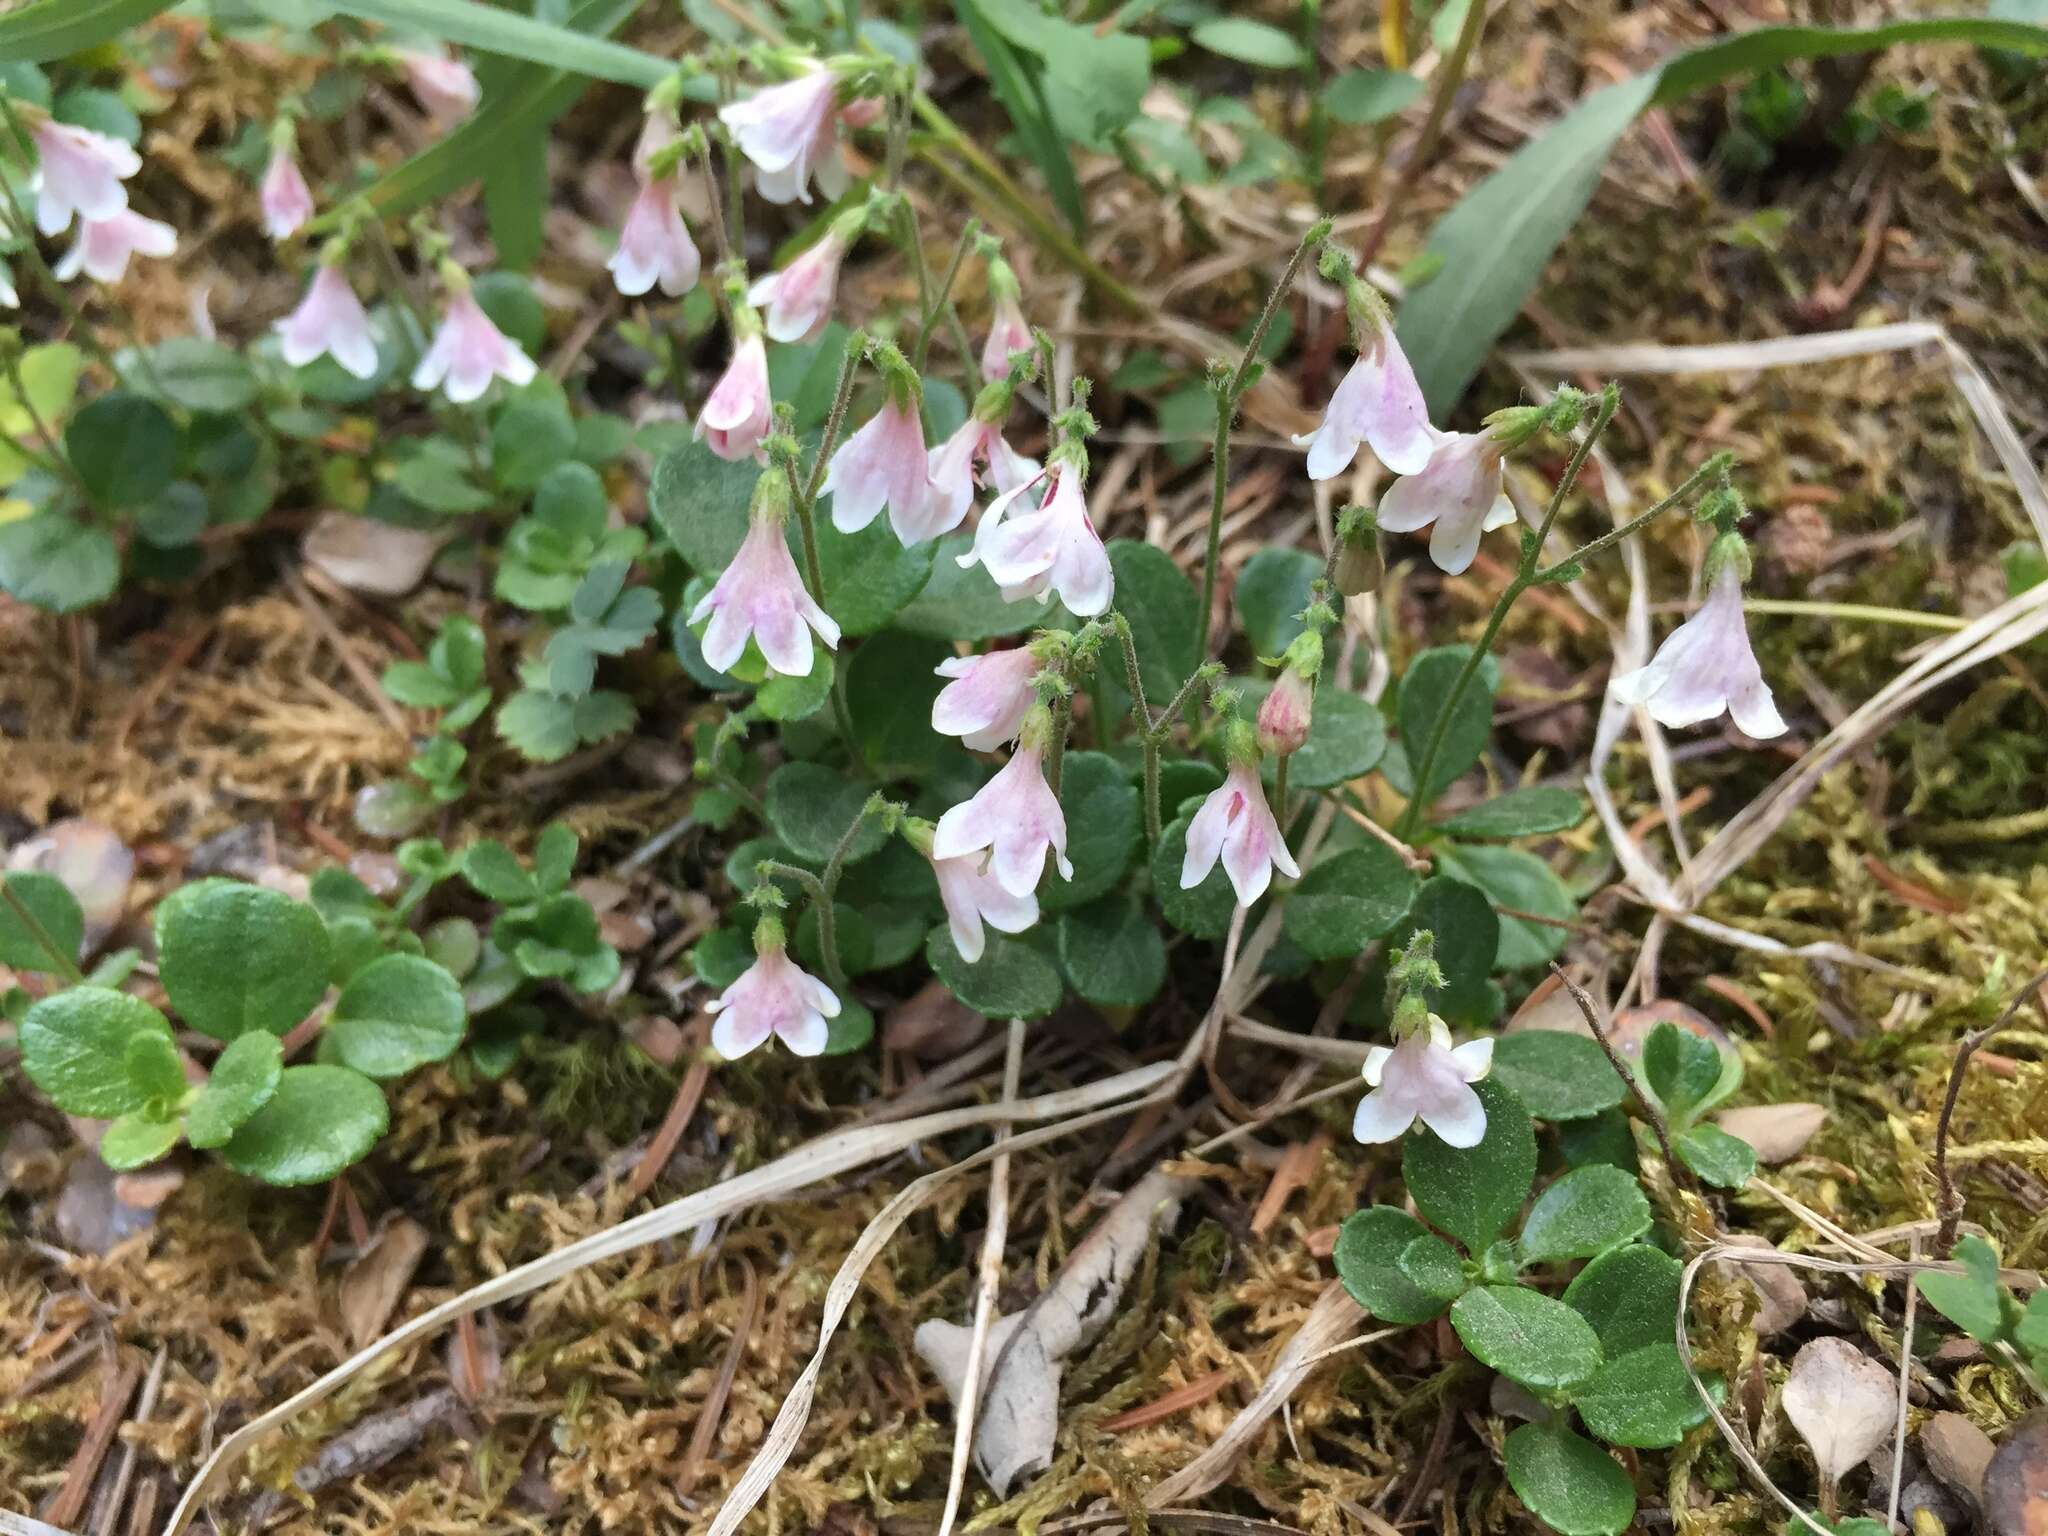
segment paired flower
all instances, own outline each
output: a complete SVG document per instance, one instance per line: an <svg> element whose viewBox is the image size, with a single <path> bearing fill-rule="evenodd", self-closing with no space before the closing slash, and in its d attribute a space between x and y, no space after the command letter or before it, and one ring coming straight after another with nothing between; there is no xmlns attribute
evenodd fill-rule
<svg viewBox="0 0 2048 1536"><path fill-rule="evenodd" d="M993 381L1007 377L1011 354L1028 351L1035 345L1031 329L1022 312L1020 301L1021 290L1013 270L999 254L992 254L989 263L988 283L993 310L990 330L979 359L985 381Z"/></svg>
<svg viewBox="0 0 2048 1536"><path fill-rule="evenodd" d="M1105 549L1089 515L1082 488L1082 470L1074 461L1057 457L1044 475L1001 494L985 511L970 550L957 558L962 568L982 564L1008 601L1056 595L1074 615L1086 618L1105 613L1113 597L1114 577ZM1045 497L1035 509L1021 500L1037 485L1047 485Z"/></svg>
<svg viewBox="0 0 2048 1536"><path fill-rule="evenodd" d="M820 491L831 495L833 526L847 534L866 528L886 505L892 527L903 544L911 546L946 530L934 523L934 501L927 473L927 455L919 413L920 389L915 373L892 346L879 353L887 394L880 411L835 450Z"/></svg>
<svg viewBox="0 0 2048 1536"><path fill-rule="evenodd" d="M468 403L481 397L496 377L518 388L532 381L538 371L533 361L517 343L504 335L476 301L467 276L451 262L443 262L442 273L448 292L447 306L431 345L411 376L413 387L427 392L440 386L452 403Z"/></svg>
<svg viewBox="0 0 2048 1536"><path fill-rule="evenodd" d="M1265 797L1258 770L1258 757L1247 727L1235 720L1230 731L1230 764L1224 783L1206 798L1189 823L1179 884L1183 890L1198 887L1221 860L1240 904L1249 907L1266 894L1274 869L1294 879L1300 873Z"/></svg>
<svg viewBox="0 0 2048 1536"><path fill-rule="evenodd" d="M1447 574L1463 573L1475 558L1482 533L1515 521L1515 511L1503 492L1503 461L1507 447L1490 432L1437 434L1435 446L1422 470L1396 482L1383 496L1376 513L1379 529L1406 533L1433 525L1429 548L1432 561Z"/></svg>
<svg viewBox="0 0 2048 1536"><path fill-rule="evenodd" d="M760 278L748 289L748 302L764 310L766 334L777 342L798 343L813 340L824 330L829 321L841 264L850 244L864 220L864 211L856 210L833 223L822 238L779 271Z"/></svg>
<svg viewBox="0 0 2048 1536"><path fill-rule="evenodd" d="M1787 730L1750 645L1742 608L1742 580L1748 557L1737 534L1728 531L1716 539L1708 554L1709 590L1699 610L1668 637L1648 665L1611 679L1610 687L1621 700L1646 707L1659 723L1676 729L1716 718L1726 711L1741 730L1755 738L1774 738Z"/></svg>
<svg viewBox="0 0 2048 1536"><path fill-rule="evenodd" d="M110 221L128 207L123 181L139 172L142 160L133 148L114 137L45 117L31 134L40 161L34 183L37 194L36 226L43 235L54 236L68 229L74 214L86 222Z"/></svg>
<svg viewBox="0 0 2048 1536"><path fill-rule="evenodd" d="M112 283L123 279L131 256L164 258L176 251L176 231L170 224L147 218L123 206L106 218L81 217L78 236L72 248L55 264L54 275L65 282L83 273L99 282Z"/></svg>
<svg viewBox="0 0 2048 1536"><path fill-rule="evenodd" d="M676 176L672 173L643 179L621 229L618 246L606 264L620 293L632 297L644 295L658 284L665 295L678 298L698 282L702 260L679 211Z"/></svg>
<svg viewBox="0 0 2048 1536"><path fill-rule="evenodd" d="M911 844L931 862L956 950L969 965L981 961L986 950L985 927L1009 934L1023 933L1038 921L1039 909L1035 893L1013 894L988 869L984 858L976 854L937 858L933 853L935 830L931 824L912 817L903 828Z"/></svg>
<svg viewBox="0 0 2048 1536"><path fill-rule="evenodd" d="M710 618L701 643L707 664L721 672L729 670L744 652L748 639L753 637L772 671L791 677L809 676L814 660L811 631L830 649L837 649L840 628L805 588L785 538L784 527L789 508L789 494L783 473L772 469L760 476L753 497L748 531L738 553L689 616L693 625Z"/></svg>
<svg viewBox="0 0 2048 1536"><path fill-rule="evenodd" d="M839 1015L841 1003L832 990L788 958L783 924L774 913L764 913L757 923L754 936L756 961L706 1008L715 1018L711 1038L712 1048L729 1061L745 1055L775 1036L795 1055L806 1057L821 1055L829 1037L829 1020Z"/></svg>
<svg viewBox="0 0 2048 1536"><path fill-rule="evenodd" d="M1450 1147L1464 1149L1476 1146L1485 1136L1486 1116L1482 1101L1470 1085L1484 1078L1490 1070L1494 1041L1481 1038L1453 1048L1449 1029L1439 1017L1428 1013L1425 1026L1413 1030L1391 1048L1376 1046L1369 1050L1362 1073L1372 1090L1362 1098L1354 1115L1353 1134L1362 1143L1396 1141L1419 1119Z"/></svg>
<svg viewBox="0 0 2048 1536"><path fill-rule="evenodd" d="M302 228L314 215L313 195L296 159L289 119L282 122L274 141L270 158L258 191L263 227L271 241L282 242Z"/></svg>
<svg viewBox="0 0 2048 1536"><path fill-rule="evenodd" d="M821 186L844 168L839 166L833 117L839 81L834 71L816 65L792 80L756 91L750 98L722 107L718 115L745 156L756 166L758 191L769 202L810 201L809 184L814 170L820 172Z"/></svg>
<svg viewBox="0 0 2048 1536"><path fill-rule="evenodd" d="M413 94L436 122L445 127L461 120L474 110L480 98L480 86L474 73L466 63L442 49L431 50L397 50L395 55Z"/></svg>
<svg viewBox="0 0 2048 1536"><path fill-rule="evenodd" d="M1063 811L1044 775L1044 758L1053 729L1049 710L1037 704L1024 720L1016 749L1004 767L969 800L947 810L935 828L932 852L935 861L987 853L985 864L1002 890L1017 898L1035 893L1049 851L1062 877L1072 880L1072 866L1066 855L1067 830Z"/></svg>
<svg viewBox="0 0 2048 1536"><path fill-rule="evenodd" d="M740 308L735 313L736 340L730 364L702 407L695 431L719 457L735 462L750 456L761 458L760 445L774 425L765 347L751 310Z"/></svg>
<svg viewBox="0 0 2048 1536"><path fill-rule="evenodd" d="M1425 469L1436 443L1419 383L1381 310L1361 337L1358 355L1332 397L1315 432L1293 438L1296 444L1308 448L1306 471L1315 482L1333 478L1350 467L1361 443L1369 444L1384 465L1396 474L1413 475Z"/></svg>
<svg viewBox="0 0 2048 1536"><path fill-rule="evenodd" d="M1006 378L998 378L983 386L966 421L929 455L927 470L933 504L932 517L936 532L948 532L963 522L978 485L993 485L1000 493L1018 489L1038 476L1039 464L1008 446L1000 427L1009 409L1012 392Z"/></svg>
<svg viewBox="0 0 2048 1536"><path fill-rule="evenodd" d="M280 338L280 353L288 365L302 368L326 354L353 377L366 380L376 375L378 359L366 312L339 267L323 262L297 307L274 327Z"/></svg>
<svg viewBox="0 0 2048 1536"><path fill-rule="evenodd" d="M937 674L952 680L934 698L931 714L932 729L940 734L960 737L968 751L991 751L1016 737L1038 698L1033 683L1042 666L1037 656L1026 646L969 657L950 657L936 667Z"/></svg>

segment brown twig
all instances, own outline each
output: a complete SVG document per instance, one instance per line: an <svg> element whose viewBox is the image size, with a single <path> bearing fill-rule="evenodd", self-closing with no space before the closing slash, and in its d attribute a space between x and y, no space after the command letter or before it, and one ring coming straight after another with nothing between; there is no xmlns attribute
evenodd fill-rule
<svg viewBox="0 0 2048 1536"><path fill-rule="evenodd" d="M1673 1182L1695 1194L1700 1193L1689 1169L1678 1160L1662 1114L1651 1101L1621 1058L1597 1016L1597 1010L1589 994L1553 961L1550 968L1572 996L1594 1037L1611 1064L1641 1108L1656 1136Z"/></svg>
<svg viewBox="0 0 2048 1536"><path fill-rule="evenodd" d="M709 1454L741 1360L754 1327L759 1303L759 1285L752 1265L742 1258L744 1285L739 1312L734 1324L733 1334L715 1380L699 1412L676 1484L679 1493L687 1496L694 1487Z"/></svg>
<svg viewBox="0 0 2048 1536"><path fill-rule="evenodd" d="M634 1169L626 1187L627 1204L631 1204L646 1194L662 1169L666 1167L702 1099L710 1075L711 1063L705 1052L705 1021L701 1015L688 1026L685 1048L694 1058L663 1121Z"/></svg>
<svg viewBox="0 0 2048 1536"><path fill-rule="evenodd" d="M117 1434L127 1408L142 1377L144 1369L138 1360L132 1359L115 1365L112 1380L100 1401L67 1470L62 1486L38 1516L48 1524L67 1528L77 1525L83 1515L98 1471Z"/></svg>
<svg viewBox="0 0 2048 1536"><path fill-rule="evenodd" d="M2036 974L2017 992L1994 1023L1964 1036L1952 1067L1936 1129L1934 1156L1940 1224L1935 1235L1934 1252L1939 1259L1948 1259L1954 1246L1964 1203L1948 1168L1948 1147L1951 1125L1969 1061L1981 1046L2011 1023L2023 1006L2048 982L2048 969Z"/></svg>
<svg viewBox="0 0 2048 1536"><path fill-rule="evenodd" d="M1210 1372L1154 1400L1125 1411L1101 1422L1099 1429L1104 1433L1117 1433L1152 1425L1215 1397L1235 1378L1235 1372L1227 1367Z"/></svg>

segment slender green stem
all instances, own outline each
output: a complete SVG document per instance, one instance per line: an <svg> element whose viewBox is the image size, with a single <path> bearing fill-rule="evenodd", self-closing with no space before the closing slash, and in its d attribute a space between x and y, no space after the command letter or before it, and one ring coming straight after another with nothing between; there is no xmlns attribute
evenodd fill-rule
<svg viewBox="0 0 2048 1536"><path fill-rule="evenodd" d="M11 878L0 876L0 898L31 937L50 957L66 980L73 985L81 984L85 978L74 956L67 955L14 887Z"/></svg>
<svg viewBox="0 0 2048 1536"><path fill-rule="evenodd" d="M1154 725L1153 732L1162 742L1171 731L1173 721L1178 717L1197 687L1207 683L1221 672L1220 664L1206 663L1196 669L1180 687Z"/></svg>
<svg viewBox="0 0 2048 1536"><path fill-rule="evenodd" d="M933 331L942 313L950 306L952 292L971 245L981 228L978 219L969 218L964 226L951 258L937 288L934 301L923 307L919 331L912 356L913 367L922 376ZM910 218L913 244L916 240L914 213Z"/></svg>
<svg viewBox="0 0 2048 1536"><path fill-rule="evenodd" d="M1279 756L1276 764L1273 809L1284 841L1289 823L1288 806L1288 785L1291 754Z"/></svg>
<svg viewBox="0 0 2048 1536"><path fill-rule="evenodd" d="M721 270L730 265L734 254L730 244L723 202L719 187L718 169L714 161L711 133L705 132L700 141L701 154L700 160L711 224L718 255L718 265ZM708 285L722 309L725 305L725 296L721 283Z"/></svg>
<svg viewBox="0 0 2048 1536"><path fill-rule="evenodd" d="M818 449L799 502L807 511L818 497L831 455L843 426L860 360L865 350L865 337L857 333L848 343Z"/></svg>
<svg viewBox="0 0 2048 1536"><path fill-rule="evenodd" d="M1579 566L1636 533L1674 506L1686 500L1704 483L1719 476L1732 462L1732 455L1720 454L1704 462L1686 481L1643 513L1624 524L1586 543L1564 559L1536 573L1534 580L1539 583L1553 582L1562 579L1567 568Z"/></svg>
<svg viewBox="0 0 2048 1536"><path fill-rule="evenodd" d="M713 770L714 780L740 799L758 820L765 821L765 807L761 799L738 778L731 770L720 767Z"/></svg>
<svg viewBox="0 0 2048 1536"><path fill-rule="evenodd" d="M1265 338L1310 249L1323 239L1329 226L1324 220L1303 236L1269 294L1240 359L1226 381L1215 382L1217 418L1212 450L1212 500L1207 529L1202 588L1195 629L1195 653L1199 657L1207 656L1220 553L1221 526L1228 485L1229 434L1240 401L1260 361Z"/></svg>
<svg viewBox="0 0 2048 1536"><path fill-rule="evenodd" d="M1053 702L1051 710L1052 730L1045 763L1046 781L1056 799L1061 790L1064 757L1071 718L1071 695L1063 692Z"/></svg>
<svg viewBox="0 0 2048 1536"><path fill-rule="evenodd" d="M1132 699L1132 715L1137 728L1144 763L1144 810L1148 841L1156 845L1162 833L1160 798L1160 748L1148 707L1133 635L1127 619L1121 612L1113 610L1109 617L1120 643L1125 663L1127 687Z"/></svg>

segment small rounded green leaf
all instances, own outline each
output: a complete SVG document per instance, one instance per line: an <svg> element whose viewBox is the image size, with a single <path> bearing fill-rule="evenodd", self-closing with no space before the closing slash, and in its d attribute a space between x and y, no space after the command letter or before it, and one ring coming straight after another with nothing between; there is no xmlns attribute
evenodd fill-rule
<svg viewBox="0 0 2048 1536"><path fill-rule="evenodd" d="M278 1038L265 1032L249 1032L234 1039L214 1062L208 1078L186 1113L186 1137L195 1148L208 1149L224 1145L274 1094L282 1074L282 1048Z"/></svg>
<svg viewBox="0 0 2048 1536"><path fill-rule="evenodd" d="M1420 887L1417 877L1390 848L1376 842L1343 851L1316 864L1287 899L1282 911L1285 935L1311 957L1320 960L1342 959L1357 955L1370 941L1386 936L1409 910Z"/></svg>
<svg viewBox="0 0 2048 1536"><path fill-rule="evenodd" d="M102 1136L99 1151L100 1158L111 1170L124 1171L141 1167L162 1157L176 1145L180 1135L180 1123L176 1117L152 1118L140 1112L131 1112L115 1118Z"/></svg>
<svg viewBox="0 0 2048 1536"><path fill-rule="evenodd" d="M800 761L784 764L769 778L764 795L764 811L770 830L801 863L824 866L869 798L869 786L817 763ZM866 817L847 854L849 864L874 853L888 836L879 817Z"/></svg>
<svg viewBox="0 0 2048 1536"><path fill-rule="evenodd" d="M182 1099L187 1088L182 1065L174 1044L168 1035L153 1029L145 1029L130 1035L126 1047L124 1065L134 1085L148 1099L175 1102Z"/></svg>
<svg viewBox="0 0 2048 1536"><path fill-rule="evenodd" d="M1954 1258L1963 1266L1961 1272L1931 1271L1915 1276L1922 1295L1941 1314L1979 1342L1992 1343L2002 1340L2007 1327L1997 1251L1983 1238L1973 1234L1963 1237L1954 1251Z"/></svg>
<svg viewBox="0 0 2048 1536"><path fill-rule="evenodd" d="M1418 1324L1434 1318L1444 1310L1448 1299L1421 1288L1404 1272L1400 1260L1410 1244L1431 1236L1421 1222L1395 1206L1374 1206L1352 1213L1341 1226L1333 1255L1338 1275L1350 1295L1376 1319L1398 1325Z"/></svg>
<svg viewBox="0 0 2048 1536"><path fill-rule="evenodd" d="M1200 23L1190 34L1195 43L1211 52L1249 64L1276 69L1298 68L1303 58L1300 44L1287 33L1274 26L1245 17L1225 15Z"/></svg>
<svg viewBox="0 0 2048 1536"><path fill-rule="evenodd" d="M1330 80L1322 92L1323 106L1330 116L1345 124L1359 125L1379 121L1394 116L1420 97L1425 91L1424 81L1404 72L1384 69L1366 69L1347 72Z"/></svg>
<svg viewBox="0 0 2048 1536"><path fill-rule="evenodd" d="M159 906L156 918L160 976L171 1004L189 1027L226 1042L254 1029L282 1035L303 1019L325 994L329 966L328 935L316 910L267 888L225 879L207 879L182 887Z"/></svg>
<svg viewBox="0 0 2048 1536"><path fill-rule="evenodd" d="M1060 797L1067 824L1069 857L1075 871L1072 880L1049 881L1040 895L1041 908L1049 912L1064 912L1087 905L1112 890L1123 877L1142 838L1142 794L1114 759L1099 752L1085 751L1065 754Z"/></svg>
<svg viewBox="0 0 2048 1536"><path fill-rule="evenodd" d="M147 1082L138 1082L128 1065L131 1041L153 1039L158 1050L176 1055L169 1027L163 1015L144 1001L107 988L80 985L37 1002L23 1019L18 1036L23 1066L33 1082L68 1114L105 1119L141 1109L154 1094Z"/></svg>
<svg viewBox="0 0 2048 1536"><path fill-rule="evenodd" d="M120 580L122 554L106 528L82 522L62 510L49 510L0 523L0 587L19 601L55 613L71 613L101 601L113 592Z"/></svg>
<svg viewBox="0 0 2048 1536"><path fill-rule="evenodd" d="M1673 1341L1649 1344L1607 1361L1572 1398L1591 1434L1608 1444L1640 1448L1662 1448L1677 1444L1686 1432L1706 1419L1709 1411L1688 1375ZM1718 1397L1718 1382L1704 1377Z"/></svg>
<svg viewBox="0 0 2048 1536"><path fill-rule="evenodd" d="M1400 680L1396 711L1401 731L1403 773L1396 787L1408 791L1470 653L1466 646L1443 646L1418 653ZM1497 661L1491 655L1484 659L1458 699L1431 775L1431 784L1422 788L1422 800L1431 802L1476 761L1491 730L1493 703L1499 672Z"/></svg>
<svg viewBox="0 0 2048 1536"><path fill-rule="evenodd" d="M1408 1242L1399 1255L1398 1266L1403 1276L1425 1294L1445 1302L1453 1301L1468 1288L1468 1278L1456 1251L1433 1233L1426 1233Z"/></svg>
<svg viewBox="0 0 2048 1536"><path fill-rule="evenodd" d="M534 902L541 893L531 873L504 844L493 840L484 840L471 845L463 852L461 866L463 876L477 893L498 904L509 906Z"/></svg>
<svg viewBox="0 0 2048 1536"><path fill-rule="evenodd" d="M1501 912L1495 966L1499 970L1520 970L1542 965L1561 952L1577 914L1577 905L1559 877L1540 858L1518 847L1444 845L1436 853L1441 872L1477 886Z"/></svg>
<svg viewBox="0 0 2048 1536"><path fill-rule="evenodd" d="M0 901L0 963L18 971L64 974L66 962L75 963L83 946L84 920L78 901L66 885L55 875L34 871L23 871L2 875L8 892L27 910L34 923L23 920L12 901Z"/></svg>
<svg viewBox="0 0 2048 1536"><path fill-rule="evenodd" d="M873 1013L855 998L841 997L840 1012L828 1021L828 1033L826 1043L821 1054L827 1056L847 1055L860 1051L871 1042L876 1027Z"/></svg>
<svg viewBox="0 0 2048 1536"><path fill-rule="evenodd" d="M1643 1075L1648 1087L1672 1117L1684 1118L1703 1106L1718 1085L1723 1069L1720 1053L1712 1043L1668 1020L1659 1022L1651 1031L1642 1053Z"/></svg>
<svg viewBox="0 0 2048 1536"><path fill-rule="evenodd" d="M1530 1116L1510 1090L1488 1078L1474 1085L1487 1114L1486 1133L1478 1145L1467 1149L1454 1149L1430 1132L1408 1135L1403 1146L1403 1174L1410 1195L1426 1220L1463 1242L1470 1254L1479 1255L1499 1236L1522 1208L1536 1171L1536 1144Z"/></svg>
<svg viewBox="0 0 2048 1536"><path fill-rule="evenodd" d="M293 1066L284 1070L272 1096L226 1143L222 1155L234 1170L272 1185L293 1186L325 1182L366 1155L388 1128L388 1111L382 1091L368 1078L346 1066L322 1065Z"/></svg>
<svg viewBox="0 0 2048 1536"><path fill-rule="evenodd" d="M1451 1306L1451 1322L1461 1341L1478 1360L1526 1387L1541 1391L1569 1388L1590 1378L1603 1362L1598 1336L1580 1314L1562 1302L1520 1285L1491 1285L1470 1289Z"/></svg>
<svg viewBox="0 0 2048 1536"><path fill-rule="evenodd" d="M1605 1450L1559 1423L1532 1423L1519 1426L1506 1438L1503 1461L1510 1485L1534 1515L1563 1536L1618 1536L1634 1519L1636 1504L1633 1486L1627 1474Z"/></svg>
<svg viewBox="0 0 2048 1536"><path fill-rule="evenodd" d="M1537 1199L1524 1222L1518 1247L1524 1264L1591 1258L1644 1234L1652 1223L1652 1210L1633 1176L1609 1165L1593 1165L1571 1171L1548 1186Z"/></svg>
<svg viewBox="0 0 2048 1536"><path fill-rule="evenodd" d="M932 928L926 944L926 958L936 976L965 1006L992 1019L1035 1018L1054 1011L1064 996L1064 983L1056 965L1024 940L987 931L983 958L971 965L960 956L946 923Z"/></svg>
<svg viewBox="0 0 2048 1536"><path fill-rule="evenodd" d="M462 1041L467 1017L460 986L444 968L418 955L388 955L365 966L342 988L324 1033L344 1064L370 1077L394 1077L451 1055Z"/></svg>
<svg viewBox="0 0 2048 1536"><path fill-rule="evenodd" d="M835 671L835 660L832 652L817 647L808 673L800 677L777 674L770 676L757 691L755 701L763 716L772 721L786 723L808 719L822 709L831 692Z"/></svg>
<svg viewBox="0 0 2048 1536"><path fill-rule="evenodd" d="M1529 1029L1503 1035L1495 1045L1492 1073L1515 1092L1534 1117L1553 1122L1581 1120L1618 1105L1626 1095L1628 1085L1614 1069L1597 1043L1588 1037L1549 1029Z"/></svg>
<svg viewBox="0 0 2048 1536"><path fill-rule="evenodd" d="M1563 1301L1585 1317L1600 1339L1604 1354L1612 1358L1656 1342L1674 1340L1682 1270L1679 1260L1647 1244L1635 1243L1610 1251L1587 1264L1564 1291Z"/></svg>
<svg viewBox="0 0 2048 1536"><path fill-rule="evenodd" d="M1157 928L1135 899L1119 894L1063 916L1057 927L1060 960L1078 996L1102 1006L1135 1007L1151 1000L1163 985L1166 973L1166 952Z"/></svg>
<svg viewBox="0 0 2048 1536"><path fill-rule="evenodd" d="M1715 1125L1704 1124L1691 1127L1676 1136L1674 1150L1681 1161L1705 1182L1719 1188L1739 1188L1755 1175L1758 1166L1756 1152L1748 1143Z"/></svg>
<svg viewBox="0 0 2048 1536"><path fill-rule="evenodd" d="M1195 888L1182 890L1180 881L1190 817L1180 817L1165 828L1152 857L1153 893L1166 919L1178 929L1199 939L1219 939L1227 932L1236 903L1235 894L1220 861Z"/></svg>
<svg viewBox="0 0 2048 1536"><path fill-rule="evenodd" d="M67 454L95 502L106 507L133 507L155 496L171 483L176 473L179 443L176 426L161 406L139 396L116 390L93 400L78 410L64 433Z"/></svg>
<svg viewBox="0 0 2048 1536"><path fill-rule="evenodd" d="M1588 813L1587 801L1578 792L1559 786L1526 786L1451 815L1439 825L1444 832L1458 838L1506 838L1562 831L1577 825Z"/></svg>

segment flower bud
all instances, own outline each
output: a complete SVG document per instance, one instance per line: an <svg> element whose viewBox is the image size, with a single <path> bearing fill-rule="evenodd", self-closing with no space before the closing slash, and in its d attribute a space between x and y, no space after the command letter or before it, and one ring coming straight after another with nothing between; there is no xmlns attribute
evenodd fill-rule
<svg viewBox="0 0 2048 1536"><path fill-rule="evenodd" d="M1297 751L1307 740L1312 724L1312 683L1290 667L1283 670L1260 706L1256 716L1256 739L1261 750L1269 755L1285 757Z"/></svg>

